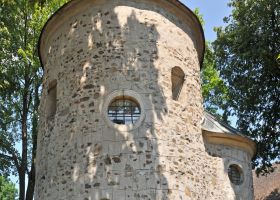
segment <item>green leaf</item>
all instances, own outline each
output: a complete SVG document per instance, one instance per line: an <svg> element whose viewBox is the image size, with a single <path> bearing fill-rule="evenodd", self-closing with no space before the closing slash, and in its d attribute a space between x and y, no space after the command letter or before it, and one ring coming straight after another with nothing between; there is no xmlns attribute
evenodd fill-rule
<svg viewBox="0 0 280 200"><path fill-rule="evenodd" d="M9 181L9 180L2 176L0 176L0 199L3 200L15 200L17 196L17 190L14 184Z"/></svg>

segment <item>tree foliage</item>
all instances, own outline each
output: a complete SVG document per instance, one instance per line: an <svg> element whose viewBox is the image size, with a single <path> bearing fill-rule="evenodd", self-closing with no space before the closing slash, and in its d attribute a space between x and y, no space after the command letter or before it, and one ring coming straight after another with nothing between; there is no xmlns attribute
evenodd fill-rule
<svg viewBox="0 0 280 200"><path fill-rule="evenodd" d="M15 200L17 196L17 190L14 184L9 181L9 180L2 176L0 176L0 199L3 200Z"/></svg>
<svg viewBox="0 0 280 200"><path fill-rule="evenodd" d="M204 101L204 106L207 111L219 118L221 118L225 121L228 121L226 113L227 109L227 102L228 98L227 91L227 87L225 83L220 77L220 75L216 65L214 52L212 47L211 42L206 42L205 45L205 49L204 60L201 73L202 87L202 93ZM205 23L203 17L200 13L198 8L197 7L194 11L194 12L198 18L203 27Z"/></svg>
<svg viewBox="0 0 280 200"><path fill-rule="evenodd" d="M14 174L19 176L19 200L27 199L32 200L33 196L35 179L35 168L34 163L36 156L36 142L38 117L37 113L41 83L42 73L42 69L39 62L37 44L40 33L43 26L50 15L54 11L66 1L52 0L47 1L33 0L0 0L0 120L0 175ZM25 175L29 177L26 185ZM25 195L25 188L27 185L27 190Z"/></svg>
<svg viewBox="0 0 280 200"><path fill-rule="evenodd" d="M212 47L210 43L206 43L206 47L205 52L203 67L201 74L202 84L202 93L204 100L204 106L206 110L217 117L222 119L224 121L228 122L228 117L227 113L228 107L227 101L228 103L228 89L224 81L225 80L222 80L220 76L220 72L217 70L216 65L214 53Z"/></svg>
<svg viewBox="0 0 280 200"><path fill-rule="evenodd" d="M270 171L272 162L280 158L280 137L279 133L280 129L280 68L279 64L280 42L280 1L268 0L231 0L230 5L232 8L232 14L224 19L227 24L226 28L217 28L217 40L213 43L218 69L223 80L225 80L228 86L228 105L232 110L231 114L237 115L238 119L237 123L240 130L256 141L258 149L254 164L257 168L257 172L261 172L265 173Z"/></svg>

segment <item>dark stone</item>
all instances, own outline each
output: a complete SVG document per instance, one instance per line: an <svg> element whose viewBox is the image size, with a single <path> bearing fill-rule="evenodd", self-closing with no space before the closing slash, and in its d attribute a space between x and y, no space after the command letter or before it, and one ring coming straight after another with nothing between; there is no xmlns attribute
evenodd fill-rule
<svg viewBox="0 0 280 200"><path fill-rule="evenodd" d="M73 117L69 122L70 123L72 123L76 121Z"/></svg>
<svg viewBox="0 0 280 200"><path fill-rule="evenodd" d="M76 93L71 97L74 98L79 95Z"/></svg>
<svg viewBox="0 0 280 200"><path fill-rule="evenodd" d="M99 187L100 185L100 183L96 183L92 186L95 187Z"/></svg>
<svg viewBox="0 0 280 200"><path fill-rule="evenodd" d="M175 161L174 162L173 161L174 165L178 165L179 163Z"/></svg>
<svg viewBox="0 0 280 200"><path fill-rule="evenodd" d="M115 163L120 163L121 161L122 160L118 157L114 157L112 158Z"/></svg>
<svg viewBox="0 0 280 200"><path fill-rule="evenodd" d="M112 181L107 184L110 186L118 185L120 184L114 181Z"/></svg>
<svg viewBox="0 0 280 200"><path fill-rule="evenodd" d="M97 48L102 47L102 43L101 42L97 42L96 45Z"/></svg>
<svg viewBox="0 0 280 200"><path fill-rule="evenodd" d="M88 84L90 85L86 85L82 88L85 89L90 89L94 88L94 85L92 84Z"/></svg>
<svg viewBox="0 0 280 200"><path fill-rule="evenodd" d="M85 188L87 189L91 188L91 185L87 184L85 184Z"/></svg>
<svg viewBox="0 0 280 200"><path fill-rule="evenodd" d="M147 159L146 164L151 164L153 162L148 160Z"/></svg>
<svg viewBox="0 0 280 200"><path fill-rule="evenodd" d="M142 149L144 145L144 143L140 141L139 144L139 145Z"/></svg>
<svg viewBox="0 0 280 200"><path fill-rule="evenodd" d="M88 101L90 98L88 97L84 97L80 99L80 102Z"/></svg>
<svg viewBox="0 0 280 200"><path fill-rule="evenodd" d="M107 165L111 165L111 160L109 156L107 156L104 160L105 164Z"/></svg>
<svg viewBox="0 0 280 200"><path fill-rule="evenodd" d="M94 99L95 99L99 98L100 94L99 93L95 93L94 95Z"/></svg>

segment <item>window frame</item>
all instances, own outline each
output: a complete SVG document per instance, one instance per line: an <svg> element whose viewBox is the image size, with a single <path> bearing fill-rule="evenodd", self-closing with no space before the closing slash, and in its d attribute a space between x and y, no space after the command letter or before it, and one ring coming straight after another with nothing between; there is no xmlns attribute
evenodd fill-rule
<svg viewBox="0 0 280 200"><path fill-rule="evenodd" d="M139 119L141 115L141 108L138 102L134 99L128 96L120 96L122 97L117 97L111 101L108 107L107 114L109 118L113 123L117 124L121 124L125 125L130 124L136 124Z"/></svg>
<svg viewBox="0 0 280 200"><path fill-rule="evenodd" d="M125 132L133 130L139 128L145 118L145 106L142 99L141 95L131 90L115 90L106 97L102 106L102 114L105 121L108 126L116 130L121 132ZM138 120L133 124L119 124L113 123L109 117L108 116L108 108L111 102L115 99L117 99L122 97L125 96L126 98L130 98L134 100L134 101L138 103L141 110L140 116Z"/></svg>
<svg viewBox="0 0 280 200"><path fill-rule="evenodd" d="M235 163L231 163L228 167L227 169L228 169L227 171L228 177L231 183L232 184L236 186L239 186L243 184L244 182L244 174L243 170L241 166ZM234 173L238 173L238 175L236 174ZM240 180L237 180L238 179Z"/></svg>

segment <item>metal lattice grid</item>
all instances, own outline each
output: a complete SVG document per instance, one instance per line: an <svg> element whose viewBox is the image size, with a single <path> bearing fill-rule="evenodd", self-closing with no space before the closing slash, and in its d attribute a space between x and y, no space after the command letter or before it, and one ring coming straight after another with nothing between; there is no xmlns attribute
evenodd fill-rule
<svg viewBox="0 0 280 200"><path fill-rule="evenodd" d="M141 109L138 103L134 100L128 97L122 96L124 97L118 98L117 98L111 102L108 108L108 116L110 120L114 123L119 124L126 124L124 125L131 124L135 124L140 117L141 113Z"/></svg>
<svg viewBox="0 0 280 200"><path fill-rule="evenodd" d="M235 165L230 165L228 169L228 175L231 182L236 185L240 185L241 184L243 180L242 179L242 172L239 166Z"/></svg>

